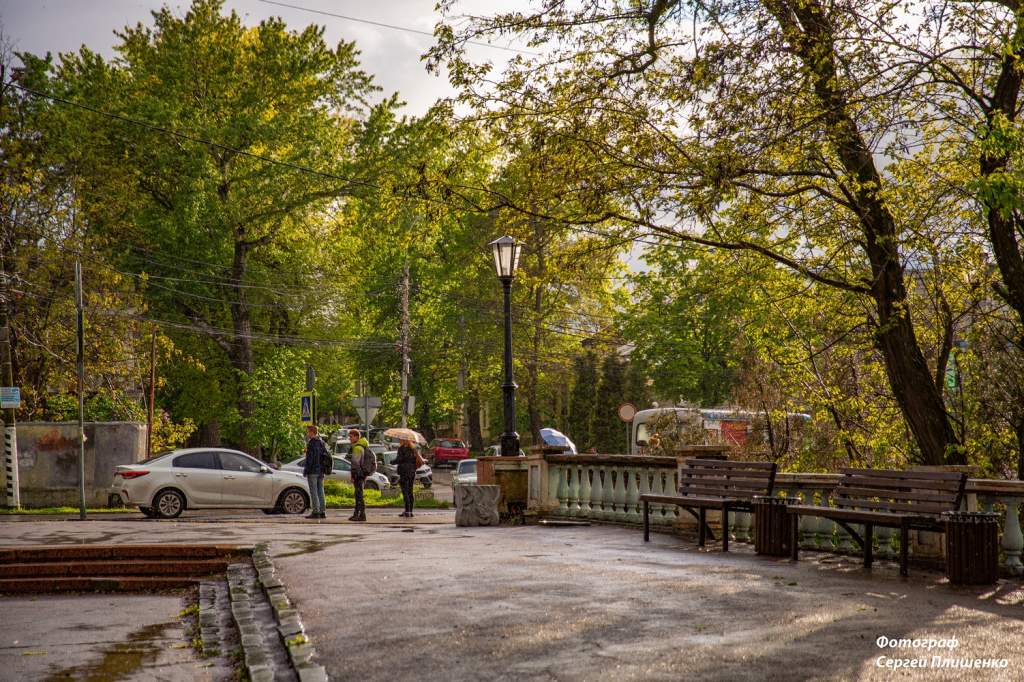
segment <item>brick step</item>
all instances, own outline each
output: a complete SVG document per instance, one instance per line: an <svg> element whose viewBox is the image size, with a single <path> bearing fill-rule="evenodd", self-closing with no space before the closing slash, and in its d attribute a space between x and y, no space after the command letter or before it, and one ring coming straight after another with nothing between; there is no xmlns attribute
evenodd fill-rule
<svg viewBox="0 0 1024 682"><path fill-rule="evenodd" d="M104 560L163 559L176 560L217 559L221 558L247 556L251 555L251 548L242 546L228 545L137 544L127 545L69 545L60 545L16 547L0 547L0 564Z"/></svg>
<svg viewBox="0 0 1024 682"><path fill-rule="evenodd" d="M226 558L213 559L187 560L104 560L18 563L0 564L0 578L66 577L115 576L203 576L226 572L229 562Z"/></svg>
<svg viewBox="0 0 1024 682"><path fill-rule="evenodd" d="M198 584L199 579L195 577L163 577L94 576L90 577L0 578L0 593L43 593L66 592L148 592L186 588Z"/></svg>

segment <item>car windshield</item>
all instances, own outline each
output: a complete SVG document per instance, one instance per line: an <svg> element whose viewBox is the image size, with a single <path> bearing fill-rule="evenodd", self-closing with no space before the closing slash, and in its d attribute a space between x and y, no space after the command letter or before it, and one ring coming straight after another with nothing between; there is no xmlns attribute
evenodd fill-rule
<svg viewBox="0 0 1024 682"><path fill-rule="evenodd" d="M459 463L457 471L459 475L463 475L472 474L476 473L476 461L463 461Z"/></svg>
<svg viewBox="0 0 1024 682"><path fill-rule="evenodd" d="M439 447L446 448L463 448L464 444L460 441L456 440L443 440L439 442Z"/></svg>

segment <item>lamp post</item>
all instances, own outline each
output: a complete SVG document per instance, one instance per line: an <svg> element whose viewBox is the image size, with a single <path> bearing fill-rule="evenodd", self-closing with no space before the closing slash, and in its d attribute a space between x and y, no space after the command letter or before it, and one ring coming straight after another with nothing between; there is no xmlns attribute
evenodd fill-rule
<svg viewBox="0 0 1024 682"><path fill-rule="evenodd" d="M500 440L502 456L518 456L520 449L519 436L516 430L515 395L516 385L513 378L512 353L511 300L511 286L518 263L521 245L508 235L490 242L493 254L498 277L502 284L504 292L504 313L505 335L504 362L505 380L502 386L504 402L504 431Z"/></svg>

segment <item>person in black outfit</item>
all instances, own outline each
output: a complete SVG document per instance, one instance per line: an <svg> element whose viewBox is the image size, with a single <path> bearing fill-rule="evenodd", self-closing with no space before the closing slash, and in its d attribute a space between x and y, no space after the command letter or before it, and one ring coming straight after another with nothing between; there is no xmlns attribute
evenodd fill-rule
<svg viewBox="0 0 1024 682"><path fill-rule="evenodd" d="M397 453L396 463L399 476L399 481L404 501L404 512L399 516L404 517L413 517L413 487L417 468L416 453L411 441L403 438Z"/></svg>

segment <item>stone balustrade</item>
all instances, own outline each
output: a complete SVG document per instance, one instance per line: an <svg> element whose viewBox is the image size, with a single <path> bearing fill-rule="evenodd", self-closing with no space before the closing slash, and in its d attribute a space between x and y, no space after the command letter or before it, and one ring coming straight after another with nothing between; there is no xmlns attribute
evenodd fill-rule
<svg viewBox="0 0 1024 682"><path fill-rule="evenodd" d="M624 525L642 526L641 493L672 494L678 489L679 471L683 461L696 453L687 453L677 457L612 455L532 455L528 457L529 483L529 508L548 516ZM1021 505L1024 500L1024 481L973 479L968 479L965 509L972 511L987 511L1001 514L1001 568L1006 575L1024 575L1022 560L1024 541L1020 521ZM834 521L817 517L800 517L800 548L815 551L859 554L856 544L845 529ZM776 477L776 494L799 497L806 504L827 504L839 477L835 474L780 473ZM688 512L674 505L651 504L651 528L672 531L693 523ZM915 530L909 550L911 557L920 561L941 561L941 535ZM898 530L880 527L875 529L876 558L891 559L898 557ZM753 518L751 513L735 512L730 515L730 539L734 542L753 542Z"/></svg>

